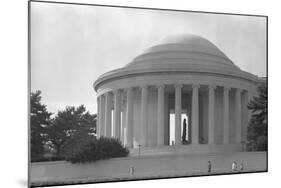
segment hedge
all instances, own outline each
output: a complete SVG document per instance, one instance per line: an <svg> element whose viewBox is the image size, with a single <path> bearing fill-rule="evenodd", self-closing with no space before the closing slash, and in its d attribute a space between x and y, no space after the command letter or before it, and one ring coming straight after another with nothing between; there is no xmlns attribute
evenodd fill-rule
<svg viewBox="0 0 281 188"><path fill-rule="evenodd" d="M128 156L129 152L127 148L123 146L119 139L102 137L101 138L88 140L84 143L79 146L79 148L76 148L71 154L66 157L66 160L71 162L74 163L80 163L93 162L99 160L107 159L117 157L124 157Z"/></svg>

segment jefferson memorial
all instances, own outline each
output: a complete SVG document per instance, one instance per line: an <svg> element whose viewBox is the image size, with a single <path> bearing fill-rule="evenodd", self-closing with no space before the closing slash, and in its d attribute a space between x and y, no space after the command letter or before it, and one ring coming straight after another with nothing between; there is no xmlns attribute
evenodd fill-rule
<svg viewBox="0 0 281 188"><path fill-rule="evenodd" d="M208 40L196 35L186 34L168 37L157 45L151 47L136 57L124 67L103 74L94 82L94 88L97 93L98 111L97 136L113 137L118 139L132 151L137 150L140 146L144 149L179 148L179 147L192 150L214 152L225 149L242 152L243 144L246 140L247 125L250 117L250 113L247 108L247 104L251 98L257 94L256 89L260 79L256 76L242 70L231 61L221 50ZM185 129L182 125L185 120Z"/></svg>

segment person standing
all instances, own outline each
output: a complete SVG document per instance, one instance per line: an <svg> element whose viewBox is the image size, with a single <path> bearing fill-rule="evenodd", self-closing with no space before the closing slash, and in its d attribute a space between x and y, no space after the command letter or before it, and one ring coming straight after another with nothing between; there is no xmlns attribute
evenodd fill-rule
<svg viewBox="0 0 281 188"><path fill-rule="evenodd" d="M208 173L210 173L212 169L211 170L212 166L210 159L208 162Z"/></svg>
<svg viewBox="0 0 281 188"><path fill-rule="evenodd" d="M233 161L232 166L232 171L237 171L237 165L236 161Z"/></svg>
<svg viewBox="0 0 281 188"><path fill-rule="evenodd" d="M242 170L243 172L244 168L243 162L241 162L239 168L241 172Z"/></svg>

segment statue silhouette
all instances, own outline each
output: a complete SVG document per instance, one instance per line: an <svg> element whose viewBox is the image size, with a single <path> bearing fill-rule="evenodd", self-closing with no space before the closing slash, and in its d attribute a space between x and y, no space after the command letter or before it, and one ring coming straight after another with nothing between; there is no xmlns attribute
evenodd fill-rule
<svg viewBox="0 0 281 188"><path fill-rule="evenodd" d="M183 130L182 139L182 143L186 143L186 119L184 119L183 124Z"/></svg>

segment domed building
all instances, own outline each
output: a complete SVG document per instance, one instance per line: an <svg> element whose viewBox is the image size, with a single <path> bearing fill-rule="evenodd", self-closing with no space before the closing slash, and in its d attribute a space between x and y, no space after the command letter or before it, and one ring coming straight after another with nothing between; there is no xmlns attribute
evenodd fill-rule
<svg viewBox="0 0 281 188"><path fill-rule="evenodd" d="M246 139L247 126L250 115L247 109L247 103L255 94L259 78L253 74L243 71L230 60L221 50L208 40L195 35L178 35L167 38L159 44L148 49L134 59L124 67L103 74L95 81L94 86L98 99L98 113L97 136L116 137L133 152L135 148L169 151L175 147L187 152L213 152L230 150L235 151L242 151L242 144ZM183 118L186 122L183 127Z"/></svg>

